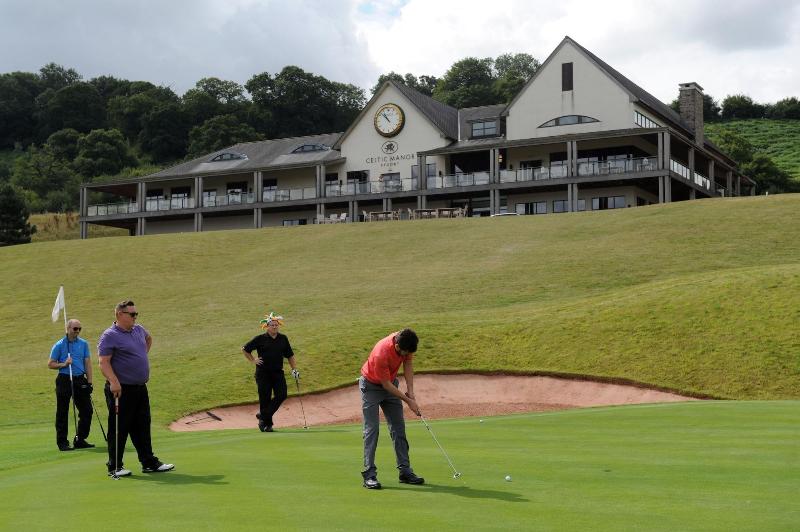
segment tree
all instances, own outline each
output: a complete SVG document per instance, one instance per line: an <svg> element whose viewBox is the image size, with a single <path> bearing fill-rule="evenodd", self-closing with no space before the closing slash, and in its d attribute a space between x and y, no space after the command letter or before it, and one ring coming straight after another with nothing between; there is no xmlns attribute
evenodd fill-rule
<svg viewBox="0 0 800 532"><path fill-rule="evenodd" d="M539 61L532 56L526 53L518 53L516 54L503 54L497 57L494 62L494 66L496 73L496 80L493 87L495 93L500 102L507 103L511 101L521 90L525 84L536 72L540 66Z"/></svg>
<svg viewBox="0 0 800 532"><path fill-rule="evenodd" d="M162 162L180 159L186 155L188 141L189 123L184 110L178 103L167 103L159 105L145 115L142 121L142 128L138 136L138 141L142 151L152 156L153 160L157 162Z"/></svg>
<svg viewBox="0 0 800 532"><path fill-rule="evenodd" d="M480 59L469 57L455 62L439 81L433 92L434 98L448 105L458 108L470 107L494 104L500 102L493 89L495 78L493 71L493 60L489 58Z"/></svg>
<svg viewBox="0 0 800 532"><path fill-rule="evenodd" d="M11 185L4 183L0 185L0 246L7 246L31 242L31 235L35 233L36 228L28 223L29 212L24 201Z"/></svg>
<svg viewBox="0 0 800 532"><path fill-rule="evenodd" d="M392 71L387 74L380 75L376 84L372 87L371 92L373 95L386 81L391 80L403 84L419 92L428 96L432 96L433 91L438 81L434 76L423 75L418 78L409 72L403 76Z"/></svg>
<svg viewBox="0 0 800 532"><path fill-rule="evenodd" d="M763 118L765 115L765 106L756 103L748 96L740 94L738 95L730 95L725 98L722 103L722 119L736 119Z"/></svg>
<svg viewBox="0 0 800 532"><path fill-rule="evenodd" d="M721 109L717 101L709 94L703 94L703 117L705 122L711 122L718 121L721 116ZM670 103L670 107L677 113L680 113L679 99L677 98Z"/></svg>
<svg viewBox="0 0 800 532"><path fill-rule="evenodd" d="M95 87L89 83L77 82L56 91L47 101L44 113L44 129L48 134L66 128L72 128L83 133L102 128L106 126L106 110L103 100Z"/></svg>
<svg viewBox="0 0 800 532"><path fill-rule="evenodd" d="M55 63L51 62L41 68L39 72L39 77L41 80L44 88L50 88L57 91L72 84L80 81L82 77L78 72L70 68L68 69Z"/></svg>
<svg viewBox="0 0 800 532"><path fill-rule="evenodd" d="M800 101L794 97L790 97L781 100L772 105L769 111L768 117L775 119L800 119Z"/></svg>
<svg viewBox="0 0 800 532"><path fill-rule="evenodd" d="M177 105L181 101L171 89L164 87L157 87L148 83L146 87L139 83L134 83L129 87L134 93L127 95L118 95L109 100L108 105L109 122L112 127L121 131L126 138L131 141L136 141L145 124L146 117L156 109L166 105Z"/></svg>
<svg viewBox="0 0 800 532"><path fill-rule="evenodd" d="M78 145L78 155L75 159L74 166L77 171L87 177L93 177L103 174L116 174L125 167L137 165L137 161L131 154L127 143L121 132L115 129L104 130L97 129L80 138Z"/></svg>
<svg viewBox="0 0 800 532"><path fill-rule="evenodd" d="M34 141L36 132L35 101L42 89L39 78L34 74L19 72L0 75L0 149L13 147L17 142L26 145Z"/></svg>
<svg viewBox="0 0 800 532"><path fill-rule="evenodd" d="M800 187L796 181L792 180L790 175L786 172L778 168L772 159L767 155L763 153L756 153L750 161L741 165L742 174L743 173L754 180L759 191L774 193L791 192L800 191Z"/></svg>
<svg viewBox="0 0 800 532"><path fill-rule="evenodd" d="M68 162L72 162L78 154L78 145L82 135L77 131L70 128L66 128L58 131L52 134L47 140L46 145L50 152L58 159Z"/></svg>
<svg viewBox="0 0 800 532"><path fill-rule="evenodd" d="M80 179L68 162L58 158L45 146L40 149L32 145L25 155L16 160L10 182L23 194L29 212L38 212L42 210L60 210L77 207ZM45 200L51 193L64 190L68 191L72 200L68 205L49 206Z"/></svg>
<svg viewBox="0 0 800 532"><path fill-rule="evenodd" d="M261 140L264 138L250 126L242 123L233 115L225 115L211 118L202 125L192 128L189 134L189 157L196 157L242 142Z"/></svg>
<svg viewBox="0 0 800 532"><path fill-rule="evenodd" d="M724 153L736 161L738 165L751 161L755 152L755 148L748 140L728 129L727 128L712 136L712 140L721 150Z"/></svg>

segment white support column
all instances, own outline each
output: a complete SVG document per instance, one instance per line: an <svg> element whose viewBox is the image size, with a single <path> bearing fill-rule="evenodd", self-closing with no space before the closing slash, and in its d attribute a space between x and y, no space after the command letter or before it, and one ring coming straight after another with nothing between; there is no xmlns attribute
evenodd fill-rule
<svg viewBox="0 0 800 532"><path fill-rule="evenodd" d="M666 176L658 176L658 185L659 189L658 194L658 203L660 204L665 202L665 182Z"/></svg>

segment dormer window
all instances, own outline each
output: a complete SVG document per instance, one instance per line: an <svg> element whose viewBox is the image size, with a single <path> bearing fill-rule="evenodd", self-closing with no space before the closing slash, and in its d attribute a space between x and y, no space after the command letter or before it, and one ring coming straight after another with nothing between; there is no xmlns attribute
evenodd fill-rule
<svg viewBox="0 0 800 532"><path fill-rule="evenodd" d="M301 153L322 151L326 151L331 148L323 144L306 144L299 146L290 153Z"/></svg>
<svg viewBox="0 0 800 532"><path fill-rule="evenodd" d="M475 138L497 136L498 133L497 122L498 121L493 120L489 121L480 121L472 123L472 132L471 137Z"/></svg>
<svg viewBox="0 0 800 532"><path fill-rule="evenodd" d="M246 155L239 153L230 152L226 152L217 155L212 158L210 162L216 162L223 161L238 160L247 159Z"/></svg>
<svg viewBox="0 0 800 532"><path fill-rule="evenodd" d="M581 115L566 115L548 121L539 126L540 128L549 127L570 125L599 122L597 119L587 116Z"/></svg>

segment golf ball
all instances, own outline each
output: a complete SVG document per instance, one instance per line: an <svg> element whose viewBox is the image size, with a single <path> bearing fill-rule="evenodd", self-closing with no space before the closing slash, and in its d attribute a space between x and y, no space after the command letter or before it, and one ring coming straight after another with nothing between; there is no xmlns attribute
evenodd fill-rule
<svg viewBox="0 0 800 532"><path fill-rule="evenodd" d="M483 420L481 419L478 421L481 423L483 423Z"/></svg>
<svg viewBox="0 0 800 532"><path fill-rule="evenodd" d="M512 479L513 478L509 475L506 475L505 477L505 481L510 482Z"/></svg>

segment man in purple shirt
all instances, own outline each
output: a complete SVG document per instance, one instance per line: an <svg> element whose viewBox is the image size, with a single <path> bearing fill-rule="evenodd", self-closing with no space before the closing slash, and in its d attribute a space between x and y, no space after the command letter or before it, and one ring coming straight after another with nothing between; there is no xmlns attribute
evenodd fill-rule
<svg viewBox="0 0 800 532"><path fill-rule="evenodd" d="M107 381L104 390L109 413L108 419L109 433L107 466L109 475L120 477L131 475L131 471L123 467L123 456L128 433L136 450L144 473L166 472L174 469L174 464L163 464L152 452L150 427L151 421L149 399L146 384L149 379L149 354L153 339L144 327L135 323L138 315L133 301L128 300L115 305L115 321L101 336L98 343L98 352L100 368ZM119 400L119 447L117 455L115 399Z"/></svg>

